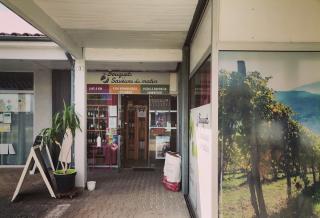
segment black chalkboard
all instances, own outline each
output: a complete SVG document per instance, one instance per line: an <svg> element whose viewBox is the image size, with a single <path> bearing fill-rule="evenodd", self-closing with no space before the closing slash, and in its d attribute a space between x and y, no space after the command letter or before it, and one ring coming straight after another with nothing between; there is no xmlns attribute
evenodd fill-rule
<svg viewBox="0 0 320 218"><path fill-rule="evenodd" d="M38 159L42 169L43 169L44 172L51 186L52 187L53 187L53 183L52 182L51 177L48 170L43 158L40 150L40 147L36 147L35 149L34 147L34 151L36 155L37 159Z"/></svg>

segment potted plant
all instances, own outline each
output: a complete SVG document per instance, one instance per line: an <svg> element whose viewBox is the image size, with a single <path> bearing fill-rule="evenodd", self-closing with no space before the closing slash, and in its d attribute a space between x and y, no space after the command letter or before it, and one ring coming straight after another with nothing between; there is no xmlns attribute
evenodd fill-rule
<svg viewBox="0 0 320 218"><path fill-rule="evenodd" d="M76 173L75 169L71 168L71 146L73 142L77 128L81 131L79 118L76 113L73 105L67 106L64 102L64 108L62 112L57 113L53 116L52 127L43 129L40 134L43 136L43 142L47 145L56 145L60 147L60 153L57 168L53 173L56 181L57 187L59 193L64 193L70 191L74 188L75 184L75 179Z"/></svg>

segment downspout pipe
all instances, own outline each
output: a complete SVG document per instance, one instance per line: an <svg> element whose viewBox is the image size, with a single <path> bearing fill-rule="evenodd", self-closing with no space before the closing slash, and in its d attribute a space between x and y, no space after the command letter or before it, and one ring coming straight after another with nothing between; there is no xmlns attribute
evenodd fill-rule
<svg viewBox="0 0 320 218"><path fill-rule="evenodd" d="M71 70L70 68L71 78L71 97L70 101L71 99L71 104L72 104L76 103L74 101L75 98L74 93L74 81L75 83L74 79L75 75L74 77L75 69L75 61L72 56L69 52L65 52L65 54L70 64Z"/></svg>

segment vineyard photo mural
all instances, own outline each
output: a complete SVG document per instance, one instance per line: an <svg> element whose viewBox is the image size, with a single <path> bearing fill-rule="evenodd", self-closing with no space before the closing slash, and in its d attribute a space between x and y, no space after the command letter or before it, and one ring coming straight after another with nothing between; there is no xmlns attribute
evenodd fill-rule
<svg viewBox="0 0 320 218"><path fill-rule="evenodd" d="M320 54L315 52L220 52L219 57L219 145L220 205L220 214L224 217L320 217Z"/></svg>

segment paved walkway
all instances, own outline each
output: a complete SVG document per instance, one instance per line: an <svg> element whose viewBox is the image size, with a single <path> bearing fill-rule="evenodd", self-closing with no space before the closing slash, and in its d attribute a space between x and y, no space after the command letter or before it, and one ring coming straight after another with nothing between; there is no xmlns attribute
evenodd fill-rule
<svg viewBox="0 0 320 218"><path fill-rule="evenodd" d="M89 172L88 179L97 180L97 185L96 190L92 192L85 190L78 196L73 199L52 199L43 184L39 175L29 176L27 181L23 187L23 193L19 197L18 201L14 203L9 203L22 169L0 169L0 217L83 217L138 218L164 217L181 218L190 217L182 194L168 191L163 187L160 181L161 171L141 171L123 170L119 173L108 169L99 169Z"/></svg>

